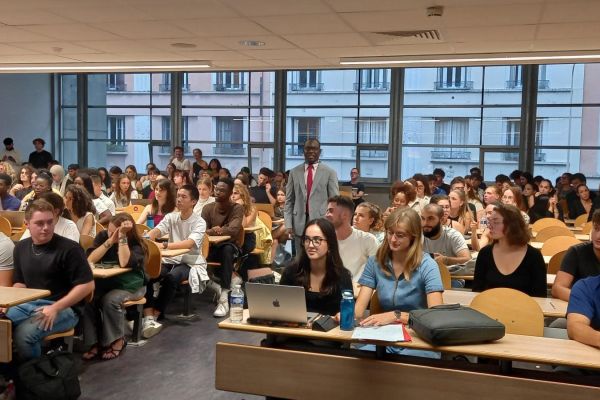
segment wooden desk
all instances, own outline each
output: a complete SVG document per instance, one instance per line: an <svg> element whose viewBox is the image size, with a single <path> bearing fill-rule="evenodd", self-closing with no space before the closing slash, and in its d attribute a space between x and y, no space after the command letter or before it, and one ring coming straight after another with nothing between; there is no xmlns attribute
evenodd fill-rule
<svg viewBox="0 0 600 400"><path fill-rule="evenodd" d="M453 279L461 279L470 281L474 279L474 275L451 275L452 280ZM556 274L547 274L547 284L550 288L553 284L555 279Z"/></svg>
<svg viewBox="0 0 600 400"><path fill-rule="evenodd" d="M537 302L545 316L550 317L565 317L568 304L569 303L559 299L551 298L531 297ZM462 305L469 306L474 297L480 293L464 290L444 290L443 297L444 303L449 304L453 304L458 303Z"/></svg>
<svg viewBox="0 0 600 400"><path fill-rule="evenodd" d="M104 279L109 278L126 273L127 272L131 271L131 268L122 268L118 267L110 268L99 268L93 267L92 270L94 279Z"/></svg>
<svg viewBox="0 0 600 400"><path fill-rule="evenodd" d="M190 249L160 249L162 258L163 257L175 257L177 256L186 254L190 252Z"/></svg>
<svg viewBox="0 0 600 400"><path fill-rule="evenodd" d="M208 236L209 242L211 244L216 244L221 243L227 241L231 239L231 236L225 235L221 235L223 236Z"/></svg>
<svg viewBox="0 0 600 400"><path fill-rule="evenodd" d="M256 226L249 227L245 227L243 228L246 233L253 232L260 230L261 228L260 226L254 225Z"/></svg>
<svg viewBox="0 0 600 400"><path fill-rule="evenodd" d="M48 290L38 289L23 288L7 287L0 287L0 307L5 308L11 307L20 304L39 299L47 297L52 293Z"/></svg>

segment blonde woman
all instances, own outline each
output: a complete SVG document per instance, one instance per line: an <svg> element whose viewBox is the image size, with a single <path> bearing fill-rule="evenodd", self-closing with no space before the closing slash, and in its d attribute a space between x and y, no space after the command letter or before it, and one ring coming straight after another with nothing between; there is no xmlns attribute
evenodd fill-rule
<svg viewBox="0 0 600 400"><path fill-rule="evenodd" d="M241 205L244 207L244 212L243 227L246 228L255 226L256 222L257 215L257 211L253 204L248 190L246 186L238 184L235 184L231 198L232 201Z"/></svg>
<svg viewBox="0 0 600 400"><path fill-rule="evenodd" d="M17 182L17 177L16 173L14 169L10 163L6 161L1 161L0 164L0 173L8 174L11 178L12 182Z"/></svg>
<svg viewBox="0 0 600 400"><path fill-rule="evenodd" d="M399 323L408 324L409 312L415 309L429 308L443 303L442 299L443 285L437 264L428 254L423 253L421 219L417 212L411 209L406 208L393 211L385 221L386 236L376 255L368 259L364 272L358 282L361 286L355 306L355 316L361 319L375 289L383 312L371 315L360 322L361 326L378 326ZM401 354L439 358L439 353L423 351L392 347L388 351Z"/></svg>
<svg viewBox="0 0 600 400"><path fill-rule="evenodd" d="M448 196L450 207L449 212L448 219L459 224L459 232L466 233L469 229L473 218L471 212L469 211L468 204L466 199L465 192L458 190L451 190Z"/></svg>
<svg viewBox="0 0 600 400"><path fill-rule="evenodd" d="M379 245L382 243L385 237L385 233L383 227L383 215L379 206L369 202L363 202L356 207L353 219L353 227L363 231L372 233L376 238Z"/></svg>
<svg viewBox="0 0 600 400"><path fill-rule="evenodd" d="M201 215L203 209L205 205L215 202L215 197L212 196L213 190L213 186L212 179L208 178L199 178L196 185L199 192L199 197L198 201L194 207L194 213Z"/></svg>
<svg viewBox="0 0 600 400"><path fill-rule="evenodd" d="M130 178L126 174L121 174L117 179L114 185L114 190L109 199L112 200L116 208L123 208L129 206L131 203L131 199L138 199L139 197L137 191L133 189Z"/></svg>

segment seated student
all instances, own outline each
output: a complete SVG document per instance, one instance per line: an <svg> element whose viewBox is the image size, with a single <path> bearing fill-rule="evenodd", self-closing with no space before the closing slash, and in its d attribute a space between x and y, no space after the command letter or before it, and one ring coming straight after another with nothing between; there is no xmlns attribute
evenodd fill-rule
<svg viewBox="0 0 600 400"><path fill-rule="evenodd" d="M343 291L353 291L352 279L350 273L343 265L338 248L334 226L324 218L310 220L306 225L301 239L302 245L299 250L299 254L284 270L280 281L280 285L299 286L305 287L307 311L328 315L336 315L340 310L340 305Z"/></svg>
<svg viewBox="0 0 600 400"><path fill-rule="evenodd" d="M489 204L484 208L485 212L483 215L484 219L480 222L474 221L471 222L471 246L472 250L477 251L486 246L492 241L490 237L489 232L488 221L492 214L495 208L501 204L500 202L494 202ZM474 233L479 229L481 229L481 232L480 236Z"/></svg>
<svg viewBox="0 0 600 400"><path fill-rule="evenodd" d="M569 218L574 219L581 215L590 213L592 208L593 200L590 195L590 191L586 184L580 184L574 189L578 197L572 201L568 203L568 210Z"/></svg>
<svg viewBox="0 0 600 400"><path fill-rule="evenodd" d="M552 197L548 195L543 194L536 197L534 201L533 205L528 211L528 215L530 220L530 224L534 223L538 220L544 218L554 218L555 216L553 212L548 209L552 208L551 201Z"/></svg>
<svg viewBox="0 0 600 400"><path fill-rule="evenodd" d="M107 195L106 196L102 190L102 180L100 176L96 175L92 175L90 178L93 188L92 199L94 206L96 209L96 218L99 223L105 226L116 213L116 209L114 204Z"/></svg>
<svg viewBox="0 0 600 400"><path fill-rule="evenodd" d="M569 300L567 311L567 326L569 338L594 347L600 348L600 275L581 279L573 286Z"/></svg>
<svg viewBox="0 0 600 400"><path fill-rule="evenodd" d="M220 236L230 236L229 241L210 246L208 261L216 260L222 264L218 269L220 277L220 285L211 280L208 284L216 293L219 300L213 316L220 317L226 316L229 310L228 296L230 289L235 282L232 282L235 258L239 255L240 237L244 215L244 207L230 200L233 192L234 184L230 178L220 178L214 189L215 202L205 206L202 211L202 217L206 222L206 234Z"/></svg>
<svg viewBox="0 0 600 400"><path fill-rule="evenodd" d="M521 291L531 296L546 297L546 266L541 252L528 244L530 237L529 231L516 207L508 205L499 205L494 210L488 221L492 243L480 250L476 263L472 288L477 293L488 289L500 287L510 288Z"/></svg>
<svg viewBox="0 0 600 400"><path fill-rule="evenodd" d="M132 187L130 179L127 175L121 174L114 182L114 190L109 199L112 200L116 208L121 208L129 206L131 203L131 199L138 199L138 192Z"/></svg>
<svg viewBox="0 0 600 400"><path fill-rule="evenodd" d="M430 202L423 210L421 214L421 219L424 239L423 244L423 251L432 255L436 261L440 261L447 265L461 264L470 260L471 256L464 238L459 232L454 229L447 226L443 226L441 222L444 212L441 206Z"/></svg>
<svg viewBox="0 0 600 400"><path fill-rule="evenodd" d="M353 282L357 282L363 271L368 258L376 253L378 246L377 239L371 234L358 229L353 228L351 224L354 208L353 201L348 197L340 195L329 198L325 218L331 222L334 226L338 243L340 254L345 268L349 270L352 275Z"/></svg>
<svg viewBox="0 0 600 400"><path fill-rule="evenodd" d="M42 170L44 171L39 171L35 178L32 182L33 190L22 199L19 211L25 211L30 203L39 197L43 193L52 191L52 178L47 170ZM60 195L59 191L54 193L56 193Z"/></svg>
<svg viewBox="0 0 600 400"><path fill-rule="evenodd" d="M353 219L353 227L359 230L373 234L377 241L379 247L385 238L385 233L383 229L383 221L381 209L376 204L368 202L364 202L356 206Z"/></svg>
<svg viewBox="0 0 600 400"><path fill-rule="evenodd" d="M198 178L196 186L199 192L199 200L194 208L194 212L199 215L201 215L203 207L208 204L213 203L216 199L212 196L213 188L213 184L211 178Z"/></svg>
<svg viewBox="0 0 600 400"><path fill-rule="evenodd" d="M92 200L87 191L77 184L75 184L67 187L64 199L66 208L69 212L72 220L76 225L81 235L89 235L95 238L96 234L95 208L93 205Z"/></svg>
<svg viewBox="0 0 600 400"><path fill-rule="evenodd" d="M260 169L258 176L257 186L252 187L249 189L251 197L253 198L255 203L262 204L275 204L276 200L276 192L277 188L271 184L271 181L274 177L275 173L268 168L264 167Z"/></svg>
<svg viewBox="0 0 600 400"><path fill-rule="evenodd" d="M154 191L154 197L152 200L151 204L146 205L144 209L138 218L137 223L140 224L147 224L148 217L152 218L154 227L158 226L158 225L166 215L174 211L176 203L176 195L177 191L173 182L167 179L162 179L156 184Z"/></svg>
<svg viewBox="0 0 600 400"><path fill-rule="evenodd" d="M527 210L524 204L523 197L521 189L517 186L511 186L503 192L503 195L501 201L503 204L512 205L519 209L524 220L526 225L528 225L530 220L529 216L525 211Z"/></svg>
<svg viewBox="0 0 600 400"><path fill-rule="evenodd" d="M552 287L552 296L563 300L568 301L571 293L571 287L579 280L591 276L600 275L600 210L596 210L593 215L592 220L593 227L590 233L590 241L575 245L570 247L566 253L561 263L560 269L556 275L555 281Z"/></svg>
<svg viewBox="0 0 600 400"><path fill-rule="evenodd" d="M127 345L124 336L124 317L125 311L121 306L123 302L140 299L144 296L146 290L144 269L147 252L146 246L135 229L135 224L132 217L125 213L120 213L110 219L107 230L100 232L95 238L92 247L88 249L88 261L95 264L100 262L117 264L121 268L131 268L131 271L111 278L97 280L92 302L86 304L83 317L83 324L84 342L90 348L83 356L83 360L91 360L101 355L101 359L108 360L118 357Z"/></svg>
<svg viewBox="0 0 600 400"><path fill-rule="evenodd" d="M15 245L11 239L3 233L0 232L0 287L9 287L13 285L13 281L12 279L14 266L13 259L13 254Z"/></svg>
<svg viewBox="0 0 600 400"><path fill-rule="evenodd" d="M416 191L412 184L408 182L397 181L391 186L390 193L392 201L390 206L384 211L383 216L384 219L396 209L403 207L410 207L409 204L413 204L411 208L419 209L416 211L420 212L420 203L416 201Z"/></svg>
<svg viewBox="0 0 600 400"><path fill-rule="evenodd" d="M197 291L202 292L206 286L208 279L206 272L206 262L201 253L202 243L206 229L206 224L203 218L192 212L198 198L198 190L192 185L185 185L177 191L177 199L176 203L178 211L172 212L166 215L157 226L148 233L151 240L155 240L165 235L169 235L169 240L160 246L164 249L187 249L191 251L183 256L171 257L162 257L162 263L160 277L149 282L147 286L146 298L147 302L144 309L144 318L142 330L142 335L146 338L153 336L162 329L162 325L155 320L164 317L165 310L173 299L176 291L182 281L187 280L192 272L191 267L202 269L204 273L199 274L203 278ZM154 282L160 282L161 286L158 296L154 297Z"/></svg>
<svg viewBox="0 0 600 400"><path fill-rule="evenodd" d="M22 202L16 197L8 193L12 183L12 179L9 175L1 173L0 176L0 209L3 210L18 211Z"/></svg>
<svg viewBox="0 0 600 400"><path fill-rule="evenodd" d="M361 326L373 326L386 325L401 322L408 325L409 314L410 310L421 309L443 304L442 298L443 286L438 266L430 256L423 252L421 219L415 210L405 208L393 212L385 221L386 238L374 257L370 257L363 273L358 282L361 286L355 306L355 314L358 319L362 318L371 298L374 290L376 290L380 305L385 312L371 315L360 322ZM439 354L431 352L394 347L387 350L395 353L439 358Z"/></svg>
<svg viewBox="0 0 600 400"><path fill-rule="evenodd" d="M54 229L55 216L53 206L44 200L39 199L32 202L25 214L25 221L31 233L31 237L15 244L13 287L40 289L48 289L52 294L46 298L25 303L9 308L5 315L13 322L14 332L14 343L22 360L40 357L42 339L49 335L71 329L76 325L83 310L83 299L94 290L94 280L83 251L79 244L55 234Z"/></svg>
<svg viewBox="0 0 600 400"><path fill-rule="evenodd" d="M62 217L65 212L65 207L63 199L61 196L53 192L47 192L42 194L39 198L47 201L54 207L55 223L54 233L79 243L80 239L80 233L75 223L69 219ZM23 240L30 237L29 229L27 228L19 240Z"/></svg>

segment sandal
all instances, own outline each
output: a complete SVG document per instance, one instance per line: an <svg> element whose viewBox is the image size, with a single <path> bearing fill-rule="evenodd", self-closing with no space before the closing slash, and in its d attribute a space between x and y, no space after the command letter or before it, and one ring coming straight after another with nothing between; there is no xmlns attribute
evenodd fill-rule
<svg viewBox="0 0 600 400"><path fill-rule="evenodd" d="M116 358L120 356L123 351L125 350L127 343L127 341L123 338L122 338L115 340L102 354L102 360L111 360ZM120 342L122 347L118 349L114 347Z"/></svg>
<svg viewBox="0 0 600 400"><path fill-rule="evenodd" d="M86 361L90 361L96 359L99 355L99 348L98 344L95 344L86 352L82 355L82 359Z"/></svg>

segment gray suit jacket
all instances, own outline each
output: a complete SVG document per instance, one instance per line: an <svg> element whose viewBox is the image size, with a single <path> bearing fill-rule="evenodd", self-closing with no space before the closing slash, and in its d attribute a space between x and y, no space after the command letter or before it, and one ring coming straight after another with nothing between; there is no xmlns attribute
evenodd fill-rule
<svg viewBox="0 0 600 400"><path fill-rule="evenodd" d="M286 188L286 199L284 215L286 228L292 228L295 235L300 236L303 232L306 220L306 185L304 175L304 162L291 170L288 178L288 182ZM316 218L324 217L327 209L327 202L328 198L339 194L338 181L336 172L325 164L320 161L313 177L313 183L309 201L309 220Z"/></svg>

